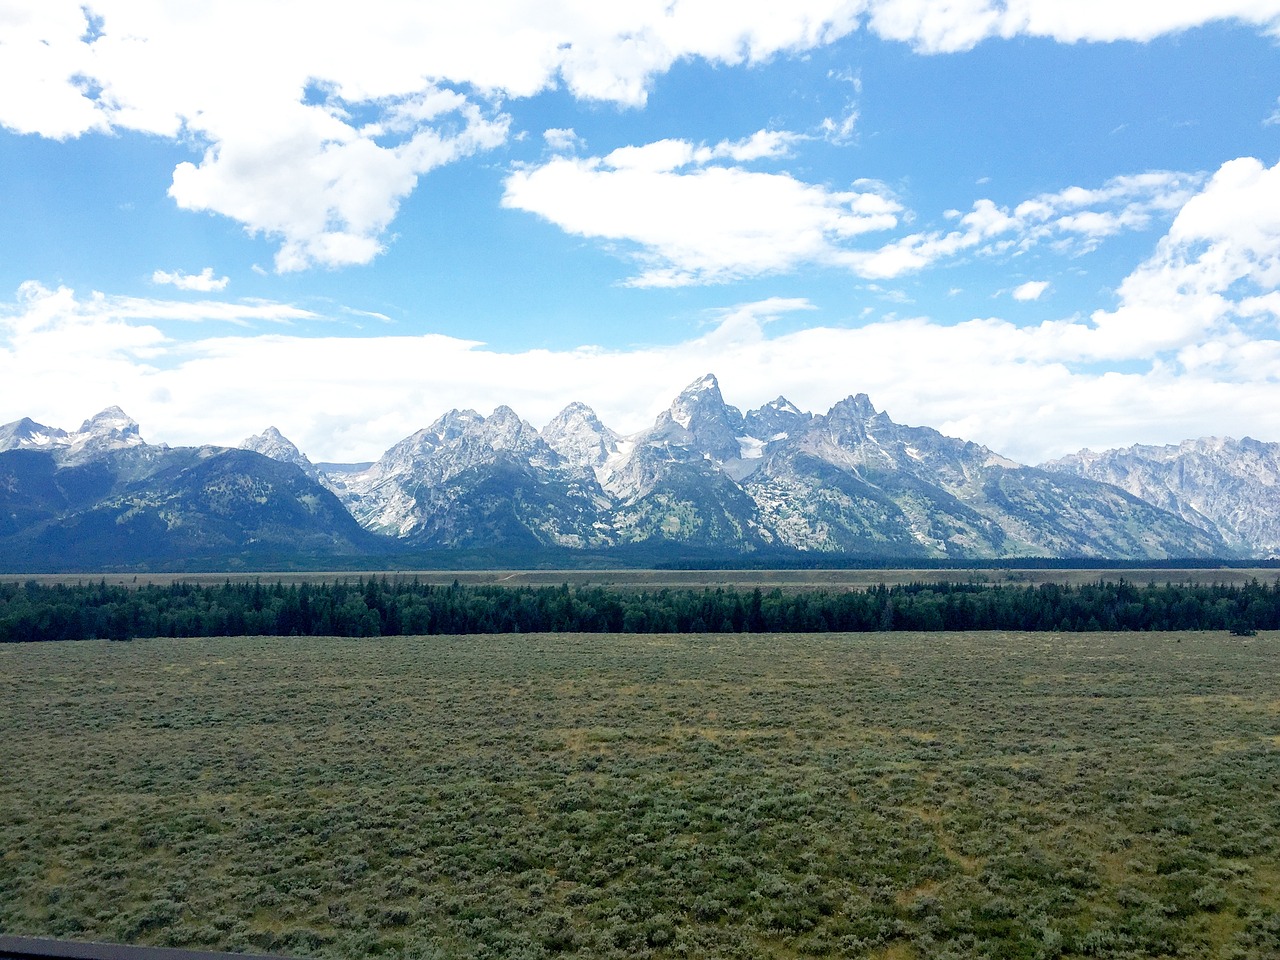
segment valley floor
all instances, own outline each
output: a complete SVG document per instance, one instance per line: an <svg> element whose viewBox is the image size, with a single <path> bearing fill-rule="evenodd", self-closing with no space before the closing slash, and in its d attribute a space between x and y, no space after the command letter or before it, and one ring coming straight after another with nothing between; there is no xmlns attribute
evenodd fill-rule
<svg viewBox="0 0 1280 960"><path fill-rule="evenodd" d="M129 586L180 583L219 585L226 583L292 584L350 582L371 577L445 585L456 582L478 586L581 586L642 589L734 587L740 589L862 589L879 585L943 582L1034 585L1052 583L1077 586L1101 581L1115 582L1122 579L1138 585L1171 583L1240 586L1255 579L1268 584L1280 577L1280 567L1211 567L1027 568L943 568L677 570L659 569L579 569L364 571L153 573L48 573L0 574L0 583L79 584L99 583Z"/></svg>
<svg viewBox="0 0 1280 960"><path fill-rule="evenodd" d="M328 957L760 956L923 957L1276 957L1280 947L1280 633L1238 639L1222 633L987 634L511 635L364 640L247 638L0 644L0 929L12 933Z"/></svg>

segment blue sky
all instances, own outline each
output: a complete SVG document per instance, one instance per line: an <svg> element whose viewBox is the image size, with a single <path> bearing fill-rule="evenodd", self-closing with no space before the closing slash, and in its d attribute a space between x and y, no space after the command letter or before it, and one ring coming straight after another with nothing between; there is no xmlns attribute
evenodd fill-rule
<svg viewBox="0 0 1280 960"><path fill-rule="evenodd" d="M124 406L154 443L235 442L274 423L315 459L369 459L451 407L511 406L539 427L569 401L582 400L623 433L644 427L685 383L713 370L728 400L746 409L781 394L817 412L858 391L901 422L931 425L1029 463L1074 450L1225 434L1280 441L1280 0L1155 4L893 0L806 0L789 4L697 2L415 4L222 3L176 13L170 4L115 0L90 3L0 2L0 422L26 416L68 429L107 404Z"/></svg>

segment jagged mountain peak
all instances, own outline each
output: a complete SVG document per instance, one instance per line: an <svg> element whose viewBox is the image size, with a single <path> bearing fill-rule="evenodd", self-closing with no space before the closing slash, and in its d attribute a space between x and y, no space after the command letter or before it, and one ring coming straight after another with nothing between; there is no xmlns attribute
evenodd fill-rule
<svg viewBox="0 0 1280 960"><path fill-rule="evenodd" d="M118 406L113 405L106 408L83 422L78 432L80 434L90 434L98 436L116 435L122 438L139 435L139 424Z"/></svg>
<svg viewBox="0 0 1280 960"><path fill-rule="evenodd" d="M847 397L832 406L827 416L831 418L869 420L875 417L879 414L866 393L858 393L858 394Z"/></svg>
<svg viewBox="0 0 1280 960"><path fill-rule="evenodd" d="M252 451L278 461L297 465L310 475L316 475L316 469L309 459L286 437L275 426L269 426L262 433L245 439L240 445L240 449Z"/></svg>
<svg viewBox="0 0 1280 960"><path fill-rule="evenodd" d="M35 421L28 417L24 417L19 420L0 426L0 431L5 435L10 435L22 437L27 437L54 432L61 434L66 432L57 428L53 428Z"/></svg>
<svg viewBox="0 0 1280 960"><path fill-rule="evenodd" d="M725 403L715 375L707 374L692 383L677 396L668 410L660 414L651 430L638 438L645 442L677 447L721 462L737 458L740 450L738 439L744 432L743 417L738 409Z"/></svg>
<svg viewBox="0 0 1280 960"><path fill-rule="evenodd" d="M668 410L671 420L687 430L693 430L695 420L722 415L726 406L716 378L713 374L707 374L687 386L675 399Z"/></svg>
<svg viewBox="0 0 1280 960"><path fill-rule="evenodd" d="M524 420L508 405L499 405L487 418L483 418L462 434L463 441L469 433L474 435L481 444L496 452L502 451L517 452L534 456L542 460L548 459L546 454L552 454L551 459L555 459L550 448L546 446L539 433L531 424Z"/></svg>
<svg viewBox="0 0 1280 960"><path fill-rule="evenodd" d="M580 401L572 401L563 408L552 420L557 420L578 417L598 418L594 410L587 404Z"/></svg>
<svg viewBox="0 0 1280 960"><path fill-rule="evenodd" d="M461 410L454 408L445 413L423 431L418 433L433 437L437 443L445 443L460 436L471 427L478 423L482 423L486 419L475 410L469 408Z"/></svg>
<svg viewBox="0 0 1280 960"><path fill-rule="evenodd" d="M84 462L113 451L146 445L140 434L139 425L118 406L110 406L84 421L79 430L65 437L66 448L59 453L60 460L65 463Z"/></svg>
<svg viewBox="0 0 1280 960"><path fill-rule="evenodd" d="M262 448L269 447L277 447L298 452L298 448L274 426L267 426L262 433L251 436L242 441L239 447L257 452L263 452Z"/></svg>
<svg viewBox="0 0 1280 960"><path fill-rule="evenodd" d="M542 438L565 462L575 467L595 469L602 466L618 449L618 435L604 425L591 407L581 402L573 402L560 411L541 431Z"/></svg>
<svg viewBox="0 0 1280 960"><path fill-rule="evenodd" d="M1239 441L1229 437L1203 437L1174 444L1139 445L1096 452L1087 449L1043 464L1043 469L1111 484L1177 515L1197 526L1221 534L1230 546L1264 555L1280 554L1280 512L1277 507L1280 484L1280 443L1265 443L1247 437Z"/></svg>
<svg viewBox="0 0 1280 960"><path fill-rule="evenodd" d="M746 434L766 443L785 439L793 433L804 428L813 418L812 414L801 410L783 396L779 397L746 414L744 418Z"/></svg>
<svg viewBox="0 0 1280 960"><path fill-rule="evenodd" d="M496 407L487 418L483 419L482 423L491 432L497 429L506 430L520 429L531 426L521 419L514 409L504 404Z"/></svg>
<svg viewBox="0 0 1280 960"><path fill-rule="evenodd" d="M785 414L805 415L800 409L783 396L779 395L776 399L764 404L762 409L765 408Z"/></svg>
<svg viewBox="0 0 1280 960"><path fill-rule="evenodd" d="M67 435L66 431L39 423L27 417L0 426L0 451L30 447L41 448L49 447L64 442Z"/></svg>
<svg viewBox="0 0 1280 960"><path fill-rule="evenodd" d="M718 395L719 391L719 385L717 377L712 373L708 373L689 384L681 393L688 394L699 393L709 391L715 391Z"/></svg>

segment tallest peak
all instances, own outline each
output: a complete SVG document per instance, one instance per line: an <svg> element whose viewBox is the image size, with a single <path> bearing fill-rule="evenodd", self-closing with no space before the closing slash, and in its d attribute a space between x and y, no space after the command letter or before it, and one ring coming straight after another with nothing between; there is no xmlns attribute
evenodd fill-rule
<svg viewBox="0 0 1280 960"><path fill-rule="evenodd" d="M138 435L139 425L118 406L113 405L106 408L83 422L78 433L89 435L113 436L121 439Z"/></svg>
<svg viewBox="0 0 1280 960"><path fill-rule="evenodd" d="M92 417L85 421L86 425L91 424L109 422L117 422L122 421L130 423L136 422L125 413L121 407L117 405L112 405L103 409Z"/></svg>
<svg viewBox="0 0 1280 960"><path fill-rule="evenodd" d="M688 429L690 418L697 417L699 411L717 409L724 405L717 378L709 373L690 384L679 394L673 402L670 411L672 418Z"/></svg>
<svg viewBox="0 0 1280 960"><path fill-rule="evenodd" d="M719 390L718 380L714 374L708 373L692 383L683 391L684 394L697 393L709 390Z"/></svg>
<svg viewBox="0 0 1280 960"><path fill-rule="evenodd" d="M697 447L721 462L737 456L739 449L736 437L741 433L741 415L738 410L725 404L716 377L710 373L688 385L674 401L669 410L660 416L659 422L666 421L677 425L693 437Z"/></svg>

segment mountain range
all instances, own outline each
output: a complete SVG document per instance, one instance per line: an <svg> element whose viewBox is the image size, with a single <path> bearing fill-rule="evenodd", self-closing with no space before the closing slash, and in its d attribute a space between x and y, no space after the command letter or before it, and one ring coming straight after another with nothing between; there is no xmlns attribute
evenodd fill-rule
<svg viewBox="0 0 1280 960"><path fill-rule="evenodd" d="M488 414L455 409L391 447L374 464L314 464L274 427L246 440L239 449L146 444L135 421L113 406L69 432L25 419L0 427L0 567L15 570L353 565L393 555L517 555L523 558L589 556L659 561L683 556L884 561L1047 557L1121 559L1268 557L1280 549L1280 445L1250 440L1191 440L1179 446L1077 454L1036 467L1021 465L980 445L893 421L863 393L840 401L824 414L804 412L783 397L745 413L725 402L714 375L690 383L647 430L625 437L606 427L587 405L571 403L540 431L505 405Z"/></svg>

